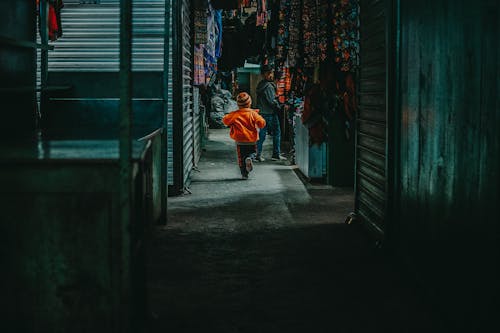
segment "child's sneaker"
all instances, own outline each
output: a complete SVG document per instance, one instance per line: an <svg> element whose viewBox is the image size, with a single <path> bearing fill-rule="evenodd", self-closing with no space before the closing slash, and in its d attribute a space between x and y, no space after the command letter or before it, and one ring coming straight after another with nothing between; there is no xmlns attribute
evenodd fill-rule
<svg viewBox="0 0 500 333"><path fill-rule="evenodd" d="M253 166L251 157L247 157L245 160L245 164L246 170L247 172L251 172L253 170Z"/></svg>

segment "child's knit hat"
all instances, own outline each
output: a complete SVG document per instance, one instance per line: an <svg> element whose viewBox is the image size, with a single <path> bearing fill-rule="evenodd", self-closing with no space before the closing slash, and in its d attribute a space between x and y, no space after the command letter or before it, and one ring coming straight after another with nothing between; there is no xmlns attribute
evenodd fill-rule
<svg viewBox="0 0 500 333"><path fill-rule="evenodd" d="M239 108L247 108L251 106L252 100L249 94L245 92L242 92L238 94L237 99L237 103Z"/></svg>

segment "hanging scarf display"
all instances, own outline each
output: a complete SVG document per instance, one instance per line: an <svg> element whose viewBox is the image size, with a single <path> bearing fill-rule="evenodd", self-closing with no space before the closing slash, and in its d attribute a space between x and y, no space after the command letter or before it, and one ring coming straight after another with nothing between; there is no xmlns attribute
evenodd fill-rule
<svg viewBox="0 0 500 333"><path fill-rule="evenodd" d="M206 81L205 77L204 58L204 46L202 45L195 45L194 48L193 65L194 73L193 84L196 85L204 85Z"/></svg>
<svg viewBox="0 0 500 333"><path fill-rule="evenodd" d="M277 83L277 93L280 103L284 103L288 101L289 94L291 87L291 77L290 70L288 66L285 65L279 69L278 74L279 75Z"/></svg>
<svg viewBox="0 0 500 333"><path fill-rule="evenodd" d="M214 12L215 30L216 39L215 42L215 56L216 58L220 58L222 53L222 35L223 31L222 20L222 10L217 10Z"/></svg>
<svg viewBox="0 0 500 333"><path fill-rule="evenodd" d="M197 44L203 44L207 43L207 10L206 8L202 8L200 9L195 9L194 12L194 43Z"/></svg>
<svg viewBox="0 0 500 333"><path fill-rule="evenodd" d="M300 45L302 36L301 31L301 10L302 12L301 4L301 0L290 0L289 28L288 49L288 60L290 67L295 67L297 64L297 62L301 55L300 52Z"/></svg>
<svg viewBox="0 0 500 333"><path fill-rule="evenodd" d="M226 16L223 21L224 33L222 42L223 46L222 55L218 60L218 67L219 71L229 71L235 69L235 68L244 66L245 58L249 55L246 51L246 43L244 42L246 38L242 23L239 18L235 17L231 18Z"/></svg>
<svg viewBox="0 0 500 333"><path fill-rule="evenodd" d="M251 2L254 0L239 0L238 3L239 3L239 7L242 8L242 7L245 8L249 8L251 6Z"/></svg>
<svg viewBox="0 0 500 333"><path fill-rule="evenodd" d="M281 0L278 15L278 23L276 47L276 58L278 65L284 64L288 52L289 34L289 30L290 10L291 0Z"/></svg>
<svg viewBox="0 0 500 333"><path fill-rule="evenodd" d="M218 32L216 29L216 21L215 14L216 10L209 3L207 15L207 41L204 47L204 57L205 77L210 78L217 68L217 60L216 56L217 40Z"/></svg>
<svg viewBox="0 0 500 333"><path fill-rule="evenodd" d="M257 19L256 24L257 26L261 26L265 29L267 27L268 15L267 0L257 0Z"/></svg>
<svg viewBox="0 0 500 333"><path fill-rule="evenodd" d="M333 46L335 57L335 62L339 64L340 69L343 71L354 71L358 64L359 52L359 27L358 14L359 12L357 0L335 0L332 5Z"/></svg>
<svg viewBox="0 0 500 333"><path fill-rule="evenodd" d="M318 57L317 61L324 61L327 59L328 51L329 26L329 0L319 0L317 3L318 26L317 30L318 32L317 39L318 53ZM316 66L318 63L316 61Z"/></svg>
<svg viewBox="0 0 500 333"><path fill-rule="evenodd" d="M303 35L303 47L304 67L314 67L319 61L318 37L319 33L319 20L316 3L316 0L303 0L302 13Z"/></svg>

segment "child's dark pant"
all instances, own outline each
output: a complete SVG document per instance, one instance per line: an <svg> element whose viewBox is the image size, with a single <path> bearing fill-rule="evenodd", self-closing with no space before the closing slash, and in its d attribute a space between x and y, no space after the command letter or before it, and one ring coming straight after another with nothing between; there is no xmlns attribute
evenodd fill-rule
<svg viewBox="0 0 500 333"><path fill-rule="evenodd" d="M248 157L252 158L256 153L256 144L242 145L244 144L237 144L237 150L238 162L242 176L248 176L248 172L246 170L245 159Z"/></svg>

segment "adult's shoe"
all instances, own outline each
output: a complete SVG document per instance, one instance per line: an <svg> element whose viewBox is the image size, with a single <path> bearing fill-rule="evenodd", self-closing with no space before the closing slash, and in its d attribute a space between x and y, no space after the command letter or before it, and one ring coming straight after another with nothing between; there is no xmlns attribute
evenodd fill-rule
<svg viewBox="0 0 500 333"><path fill-rule="evenodd" d="M287 158L281 155L277 156L272 156L271 160L276 161L286 161L287 159Z"/></svg>

